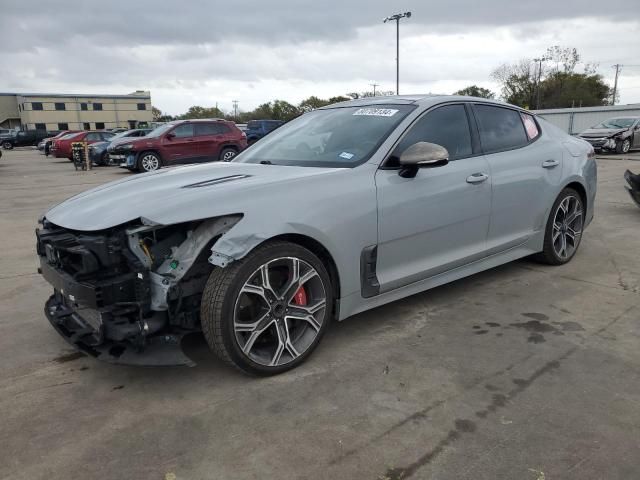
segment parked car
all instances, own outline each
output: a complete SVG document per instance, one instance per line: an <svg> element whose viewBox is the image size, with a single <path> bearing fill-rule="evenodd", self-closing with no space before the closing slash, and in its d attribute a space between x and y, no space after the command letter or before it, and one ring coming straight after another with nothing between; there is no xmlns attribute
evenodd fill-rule
<svg viewBox="0 0 640 480"><path fill-rule="evenodd" d="M48 137L50 134L44 130L28 130L26 131L15 131L11 134L0 137L2 148L9 150L15 147L26 146L35 146L44 138Z"/></svg>
<svg viewBox="0 0 640 480"><path fill-rule="evenodd" d="M96 165L117 165L111 162L107 150L109 146L128 142L132 138L136 138L143 137L152 131L150 129L134 129L130 130L126 130L116 134L108 140L95 143L89 146L89 153L91 162Z"/></svg>
<svg viewBox="0 0 640 480"><path fill-rule="evenodd" d="M246 131L248 144L250 145L254 143L258 140L262 138L266 135L279 127L285 123L279 120L252 120L247 123L247 129Z"/></svg>
<svg viewBox="0 0 640 480"><path fill-rule="evenodd" d="M625 153L634 148L640 148L640 117L619 117L609 119L580 133L579 137L587 141L598 151L614 151L617 153Z"/></svg>
<svg viewBox="0 0 640 480"><path fill-rule="evenodd" d="M71 144L75 142L85 142L90 144L111 139L115 135L111 132L103 131L83 131L65 135L57 139L52 141L51 152L56 158L67 158L72 161Z"/></svg>
<svg viewBox="0 0 640 480"><path fill-rule="evenodd" d="M15 130L0 128L0 137L5 136L7 136L12 135L12 134Z"/></svg>
<svg viewBox="0 0 640 480"><path fill-rule="evenodd" d="M54 135L54 132L49 132L52 136L42 139L38 145L38 149L44 152L45 156L49 156L51 147L51 144L53 140L62 138L64 136L71 133L77 133L81 131L77 130L63 130L65 131L56 132Z"/></svg>
<svg viewBox="0 0 640 480"><path fill-rule="evenodd" d="M634 203L640 208L640 174L633 174L630 170L626 170L624 176L627 183L625 187L628 191Z"/></svg>
<svg viewBox="0 0 640 480"><path fill-rule="evenodd" d="M269 375L289 370L304 361L318 344L332 319L338 320L534 253L539 261L552 265L564 265L576 255L584 230L593 218L597 171L593 147L523 109L481 98L452 96L403 96L365 98L318 109L295 118L231 161L169 169L130 180L103 185L68 200L46 212L36 238L42 275L55 289L44 310L53 327L76 348L107 362L146 364L192 364L178 347L185 332L202 331L211 348L222 360L252 374Z"/></svg>
<svg viewBox="0 0 640 480"><path fill-rule="evenodd" d="M150 172L164 166L192 163L216 161L229 161L247 146L246 135L237 128L233 122L222 120L185 120L166 123L158 127L141 139L134 139L130 142L122 142L108 148L110 160L114 162L119 162L122 167L134 171Z"/></svg>

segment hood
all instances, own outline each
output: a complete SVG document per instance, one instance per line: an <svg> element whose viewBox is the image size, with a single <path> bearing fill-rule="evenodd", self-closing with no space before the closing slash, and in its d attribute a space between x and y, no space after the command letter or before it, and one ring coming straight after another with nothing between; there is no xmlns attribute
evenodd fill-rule
<svg viewBox="0 0 640 480"><path fill-rule="evenodd" d="M286 166L218 162L161 169L155 172L128 176L127 178L106 184L79 194L50 209L45 215L46 219L56 225L73 230L86 231L102 230L143 218L146 223L154 223L167 225L236 213L243 213L252 206L260 203L260 198L268 198L270 190L291 189L294 185L304 191L306 181L325 181L324 176L345 172L350 169Z"/></svg>
<svg viewBox="0 0 640 480"><path fill-rule="evenodd" d="M608 137L624 132L628 130L627 128L611 129L607 129L591 128L586 130L579 134L579 136L584 137L598 137L596 138L604 137Z"/></svg>

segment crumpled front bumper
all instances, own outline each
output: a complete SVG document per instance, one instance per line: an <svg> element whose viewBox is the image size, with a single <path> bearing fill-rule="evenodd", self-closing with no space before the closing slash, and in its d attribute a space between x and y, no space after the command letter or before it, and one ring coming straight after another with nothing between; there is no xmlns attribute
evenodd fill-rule
<svg viewBox="0 0 640 480"><path fill-rule="evenodd" d="M99 319L99 315L91 314L91 310L85 309L88 315L70 305L67 299L57 289L45 304L44 313L56 331L73 347L98 359L109 363L142 366L192 366L196 364L184 354L181 347L181 342L184 335L163 333L146 337L144 347L137 347L125 342L119 342L111 340L105 335L105 329Z"/></svg>

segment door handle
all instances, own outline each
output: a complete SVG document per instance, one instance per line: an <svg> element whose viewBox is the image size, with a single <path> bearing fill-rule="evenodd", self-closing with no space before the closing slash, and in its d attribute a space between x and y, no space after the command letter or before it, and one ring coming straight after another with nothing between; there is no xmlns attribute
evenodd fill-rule
<svg viewBox="0 0 640 480"><path fill-rule="evenodd" d="M553 168L559 165L560 161L554 159L550 159L543 162L542 165L543 168Z"/></svg>
<svg viewBox="0 0 640 480"><path fill-rule="evenodd" d="M466 182L472 184L478 184L486 181L489 177L490 176L484 173L475 173L466 178Z"/></svg>

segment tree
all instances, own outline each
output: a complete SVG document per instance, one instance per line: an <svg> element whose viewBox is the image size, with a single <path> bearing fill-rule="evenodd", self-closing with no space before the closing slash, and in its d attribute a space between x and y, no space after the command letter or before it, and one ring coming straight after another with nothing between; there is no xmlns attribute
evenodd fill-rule
<svg viewBox="0 0 640 480"><path fill-rule="evenodd" d="M495 98L495 94L488 89L482 87L478 87L478 86L474 84L458 91L452 94L454 95L467 96L472 96L477 97L491 99Z"/></svg>
<svg viewBox="0 0 640 480"><path fill-rule="evenodd" d="M308 112L327 105L329 104L329 101L319 98L315 96L311 96L300 103L298 108L304 112Z"/></svg>
<svg viewBox="0 0 640 480"><path fill-rule="evenodd" d="M566 108L574 105L591 106L607 105L611 96L611 89L604 81L601 75L596 74L596 65L585 63L584 73L577 73L575 69L582 59L575 48L565 48L558 46L552 46L546 50L545 55L533 62L528 59L523 59L514 64L503 64L492 73L492 78L500 83L503 97L507 102L527 108L531 107L542 108Z"/></svg>
<svg viewBox="0 0 640 480"><path fill-rule="evenodd" d="M197 119L218 118L222 118L226 114L216 107L191 106L187 112L177 117L179 119Z"/></svg>
<svg viewBox="0 0 640 480"><path fill-rule="evenodd" d="M152 107L152 118L154 122L165 122L172 121L173 117L171 115L163 113L161 110L153 106Z"/></svg>

